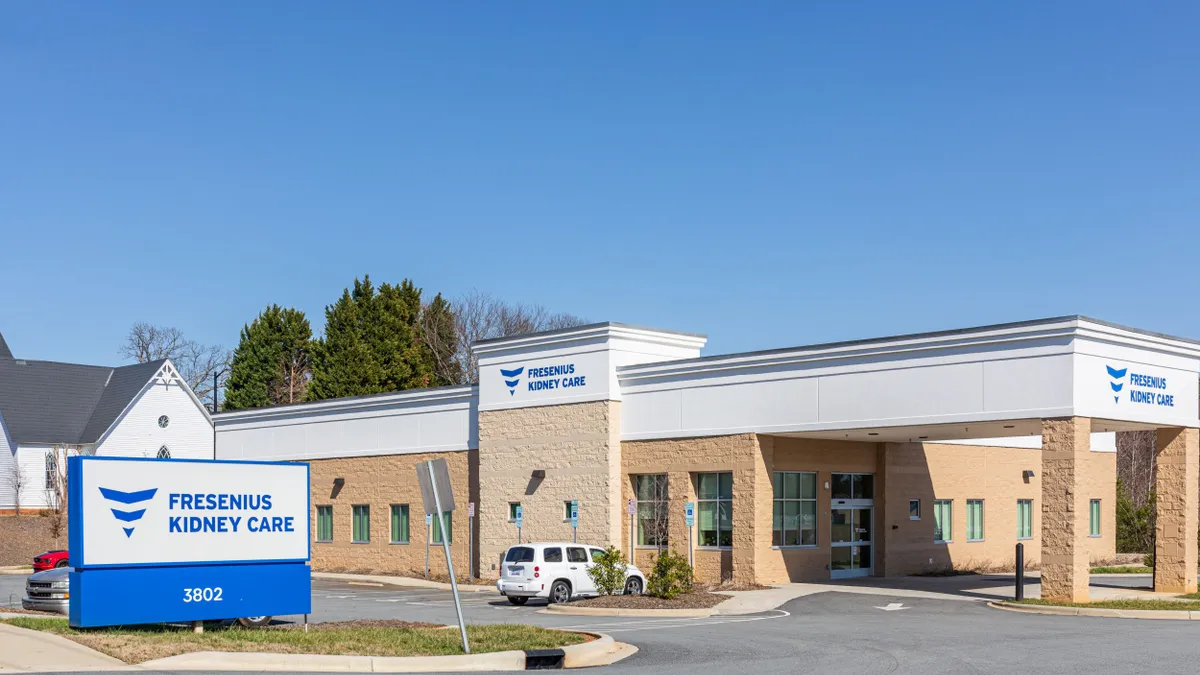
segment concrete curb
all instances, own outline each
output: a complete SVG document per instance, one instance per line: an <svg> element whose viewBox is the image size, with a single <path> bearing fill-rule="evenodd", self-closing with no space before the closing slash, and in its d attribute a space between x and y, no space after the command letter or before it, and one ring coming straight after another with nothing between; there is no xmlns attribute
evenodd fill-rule
<svg viewBox="0 0 1200 675"><path fill-rule="evenodd" d="M315 579L335 580L350 582L364 582L406 587L442 590L451 590L451 584L415 578L380 575L364 575L340 573L320 572L314 572L310 575ZM494 586L486 586L459 584L458 588L460 592L491 592L495 590Z"/></svg>
<svg viewBox="0 0 1200 675"><path fill-rule="evenodd" d="M715 612L715 608L693 609L640 609L618 608L581 607L568 604L551 604L536 613L545 614L556 614L586 616L654 617L695 618L702 618L712 616Z"/></svg>
<svg viewBox="0 0 1200 675"><path fill-rule="evenodd" d="M149 670L238 670L306 672L474 672L525 671L526 658L525 651L513 650L482 654L414 657L384 657L263 653L195 652L139 663L135 668ZM599 633L586 633L597 638L590 642L562 648L565 668L575 668L608 665L636 653L637 649L631 645L615 642L611 636Z"/></svg>
<svg viewBox="0 0 1200 675"><path fill-rule="evenodd" d="M31 568L21 569L4 568L0 568L0 575L23 575L27 576L34 573Z"/></svg>
<svg viewBox="0 0 1200 675"><path fill-rule="evenodd" d="M1132 619L1161 620L1200 620L1200 611L1178 610L1125 610L1102 608L1056 606L1040 605L1017 605L1012 603L991 601L987 606L1002 610L1020 613L1037 614L1063 616L1075 616Z"/></svg>

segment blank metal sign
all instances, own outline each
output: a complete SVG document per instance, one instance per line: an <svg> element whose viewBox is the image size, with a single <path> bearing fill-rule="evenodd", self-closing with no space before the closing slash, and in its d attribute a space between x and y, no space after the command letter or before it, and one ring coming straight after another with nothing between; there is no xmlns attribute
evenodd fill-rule
<svg viewBox="0 0 1200 675"><path fill-rule="evenodd" d="M426 514L434 514L438 512L434 497L433 484L430 480L430 473L429 466L432 466L433 479L436 483L438 496L440 500L443 512L449 512L454 510L455 506L447 462L443 457L431 461L419 463L416 468Z"/></svg>

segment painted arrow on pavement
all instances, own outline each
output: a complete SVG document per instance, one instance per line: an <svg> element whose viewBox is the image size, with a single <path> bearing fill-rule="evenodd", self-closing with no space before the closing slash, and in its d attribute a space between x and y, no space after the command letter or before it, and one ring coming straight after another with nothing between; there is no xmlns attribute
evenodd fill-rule
<svg viewBox="0 0 1200 675"><path fill-rule="evenodd" d="M895 611L908 609L908 607L904 607L902 603L894 602L882 607L874 607L878 609L885 611Z"/></svg>

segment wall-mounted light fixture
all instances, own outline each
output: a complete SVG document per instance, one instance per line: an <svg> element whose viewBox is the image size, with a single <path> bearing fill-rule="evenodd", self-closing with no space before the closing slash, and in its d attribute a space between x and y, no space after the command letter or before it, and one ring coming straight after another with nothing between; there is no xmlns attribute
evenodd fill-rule
<svg viewBox="0 0 1200 675"><path fill-rule="evenodd" d="M545 479L546 474L545 470L537 469L532 472L532 478L537 479Z"/></svg>
<svg viewBox="0 0 1200 675"><path fill-rule="evenodd" d="M340 487L344 486L345 478L341 477L336 477L333 482L334 486Z"/></svg>
<svg viewBox="0 0 1200 675"><path fill-rule="evenodd" d="M1031 478L1035 475L1034 471L1030 470L1024 470L1023 473L1023 477L1026 481L1027 480Z"/></svg>

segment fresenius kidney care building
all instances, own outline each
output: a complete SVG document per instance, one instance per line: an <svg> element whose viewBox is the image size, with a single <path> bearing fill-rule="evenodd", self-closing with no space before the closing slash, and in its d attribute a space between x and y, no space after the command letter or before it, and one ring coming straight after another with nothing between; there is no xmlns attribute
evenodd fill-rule
<svg viewBox="0 0 1200 675"><path fill-rule="evenodd" d="M475 346L480 366L479 386L422 390L216 415L219 459L304 460L312 464L313 565L325 569L423 572L426 541L443 535L426 526L414 466L420 460L441 456L449 461L458 504L449 531L457 565L483 576L494 578L500 553L517 541L515 506L522 506L524 541L571 540L570 501L579 502L578 541L618 545L644 565L661 546L693 553L698 579L769 583L918 573L943 567L1011 562L1018 540L1042 570L1043 597L1078 600L1087 597L1089 561L1115 552L1115 460L1113 431L1157 430L1157 585L1160 590L1196 591L1200 343L1073 316L960 330L703 357L704 336L611 323L481 342ZM696 505L693 526L686 525L685 504ZM473 527L468 525L467 501L477 505Z"/></svg>

